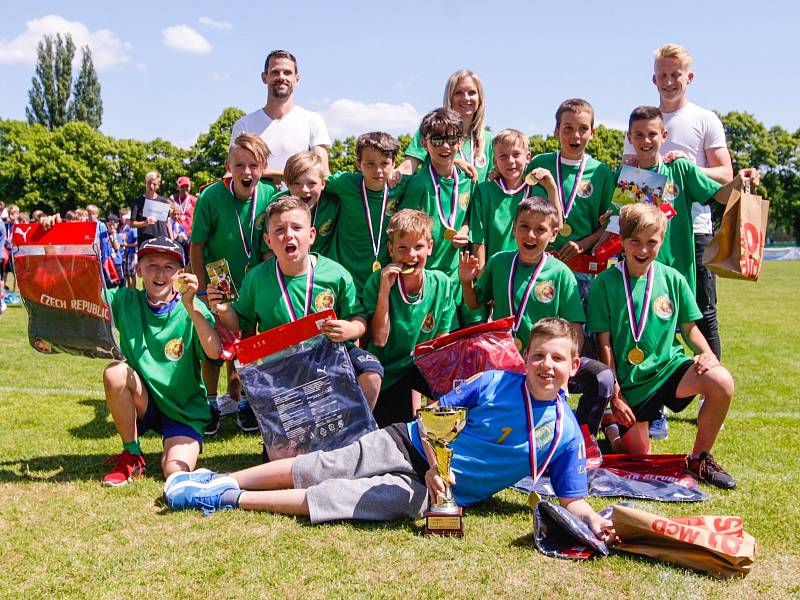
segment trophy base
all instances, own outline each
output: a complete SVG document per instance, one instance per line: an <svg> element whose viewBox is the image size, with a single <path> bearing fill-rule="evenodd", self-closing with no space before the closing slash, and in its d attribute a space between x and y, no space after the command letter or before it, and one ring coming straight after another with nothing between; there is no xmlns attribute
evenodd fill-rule
<svg viewBox="0 0 800 600"><path fill-rule="evenodd" d="M424 530L424 535L435 535L453 537L464 537L463 522L463 508L459 506L448 512L439 512L432 510L427 511L425 515L426 522Z"/></svg>

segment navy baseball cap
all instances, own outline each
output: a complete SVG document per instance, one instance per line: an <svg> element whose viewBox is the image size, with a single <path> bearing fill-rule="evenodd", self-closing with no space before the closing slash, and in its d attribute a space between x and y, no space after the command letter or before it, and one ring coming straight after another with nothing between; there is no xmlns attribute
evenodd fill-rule
<svg viewBox="0 0 800 600"><path fill-rule="evenodd" d="M152 238L144 241L139 247L137 255L140 258L148 254L154 254L156 253L168 255L177 260L182 267L185 266L185 256L181 245L165 237L160 237Z"/></svg>

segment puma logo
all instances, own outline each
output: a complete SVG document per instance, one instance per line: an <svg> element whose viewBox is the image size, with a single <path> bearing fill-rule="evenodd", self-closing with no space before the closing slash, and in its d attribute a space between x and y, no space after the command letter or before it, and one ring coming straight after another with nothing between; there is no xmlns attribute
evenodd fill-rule
<svg viewBox="0 0 800 600"><path fill-rule="evenodd" d="M27 242L27 236L30 231L33 227L30 225L28 225L27 229L23 230L22 226L18 225L17 225L16 229L16 233L22 237L24 242Z"/></svg>

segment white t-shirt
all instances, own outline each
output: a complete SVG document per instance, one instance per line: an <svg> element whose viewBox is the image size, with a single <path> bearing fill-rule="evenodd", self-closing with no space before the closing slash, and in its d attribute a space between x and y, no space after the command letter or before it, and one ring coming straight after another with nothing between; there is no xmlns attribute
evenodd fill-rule
<svg viewBox="0 0 800 600"><path fill-rule="evenodd" d="M665 155L671 151L682 151L701 168L708 165L704 150L726 147L726 138L722 122L716 114L693 103L689 102L684 106L675 112L663 113L668 136L661 148L661 154ZM709 234L713 233L710 207L694 203L692 206L693 230L695 234ZM625 137L624 155L635 155L635 150Z"/></svg>
<svg viewBox="0 0 800 600"><path fill-rule="evenodd" d="M231 143L241 134L248 133L259 135L267 145L270 151L270 157L268 161L268 170L283 171L287 159L292 155L301 151L310 150L315 146L322 145L329 146L331 142L323 118L318 114L296 106L286 115L280 119L272 119L265 113L263 109L259 109L237 120L232 128Z"/></svg>

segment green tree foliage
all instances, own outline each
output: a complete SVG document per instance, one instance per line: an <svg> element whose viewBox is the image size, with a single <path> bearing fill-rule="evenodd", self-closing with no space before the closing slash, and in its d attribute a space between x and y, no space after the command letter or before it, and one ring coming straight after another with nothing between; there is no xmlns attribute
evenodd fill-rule
<svg viewBox="0 0 800 600"><path fill-rule="evenodd" d="M82 49L82 62L79 75L74 84L72 100L68 108L67 117L69 121L82 121L87 123L95 129L99 128L102 122L102 115L103 109L100 84L94 67L90 49L85 45Z"/></svg>
<svg viewBox="0 0 800 600"><path fill-rule="evenodd" d="M67 34L63 39L58 33L55 37L47 36L38 44L36 69L29 95L29 105L26 109L26 116L30 124L39 123L51 130L64 125L67 121L67 108L72 86L72 62L75 52L75 47L71 35Z"/></svg>
<svg viewBox="0 0 800 600"><path fill-rule="evenodd" d="M194 189L222 177L225 172L225 163L227 159L232 129L234 122L246 114L240 108L228 107L222 113L209 127L209 131L200 135L195 144L189 152L190 158L188 171L194 180Z"/></svg>
<svg viewBox="0 0 800 600"><path fill-rule="evenodd" d="M328 150L330 172L334 173L341 171L355 172L357 170L356 165L356 137L350 136L343 141L335 139Z"/></svg>

